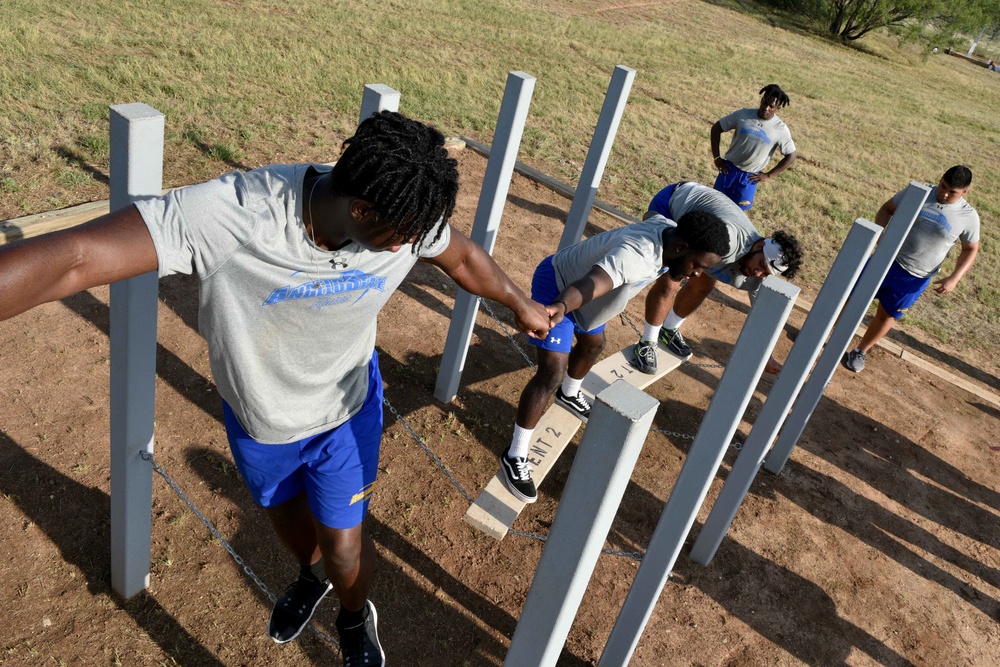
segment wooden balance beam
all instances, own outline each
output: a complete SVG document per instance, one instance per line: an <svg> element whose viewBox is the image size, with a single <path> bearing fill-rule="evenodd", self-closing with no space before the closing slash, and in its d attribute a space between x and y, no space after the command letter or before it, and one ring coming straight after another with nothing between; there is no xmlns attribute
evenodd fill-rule
<svg viewBox="0 0 1000 667"><path fill-rule="evenodd" d="M528 460L533 469L532 480L539 486L582 424L578 416L554 402L544 413L533 432L533 441L529 449ZM584 379L583 390L594 397L617 380L623 380L640 389L644 389L681 365L686 359L669 353L662 345L657 345L657 373L653 375L643 373L634 368L629 361L632 357L632 345L596 364ZM526 505L507 490L500 478L501 472L497 472L464 515L465 521L498 540L503 538Z"/></svg>

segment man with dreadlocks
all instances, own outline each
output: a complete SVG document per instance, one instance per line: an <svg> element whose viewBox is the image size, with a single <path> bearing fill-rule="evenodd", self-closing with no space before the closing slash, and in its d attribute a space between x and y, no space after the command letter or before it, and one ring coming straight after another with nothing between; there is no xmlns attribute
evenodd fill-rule
<svg viewBox="0 0 1000 667"><path fill-rule="evenodd" d="M735 111L714 123L711 129L711 146L714 163L719 172L713 187L729 196L742 210L749 210L752 206L758 184L778 175L792 165L796 158L795 149L788 127L776 114L777 110L790 104L788 96L777 84L769 84L760 90L761 100L758 109L746 108ZM736 132L724 157L720 151L721 133L732 131ZM768 172L762 171L769 163L776 148L780 148L783 158Z"/></svg>
<svg viewBox="0 0 1000 667"><path fill-rule="evenodd" d="M670 275L675 281L698 275L728 252L729 241L724 224L711 212L693 211L675 222L657 214L645 220L598 234L545 258L536 269L532 283L532 298L547 305L551 326L548 337L529 340L537 349L537 371L523 390L519 400L511 445L500 457L501 480L513 496L530 504L538 498L527 454L532 434L553 394L557 402L586 422L592 406L581 390L583 380L597 360L605 345L605 323L623 311L629 300L660 275Z"/></svg>
<svg viewBox="0 0 1000 667"><path fill-rule="evenodd" d="M469 292L493 299L514 310L519 329L544 338L550 318L544 308L526 297L481 248L449 226L458 187L457 162L447 155L441 132L395 113L381 112L361 124L333 168L320 165L274 165L243 173L239 172L141 201L84 225L0 248L0 320L87 288L155 271L161 276L196 273L200 281L199 325L207 341L213 375L223 402L224 422L235 462L255 501L264 507L277 534L300 566L299 577L278 600L270 618L269 635L280 644L298 636L322 598L333 588L342 603L336 623L346 666L384 665L375 608L367 598L375 561L375 546L362 528L376 476L382 425L382 386L375 347L377 314L418 259L435 264Z"/></svg>
<svg viewBox="0 0 1000 667"><path fill-rule="evenodd" d="M657 369L656 344L657 338L674 354L686 358L693 353L680 332L680 326L701 304L719 281L748 292L751 300L755 299L764 277L779 274L786 278L794 278L800 267L802 254L797 240L791 234L781 231L766 239L756 229L742 210L721 192L697 183L683 181L663 188L651 201L645 217L661 215L671 218L683 216L691 211L708 211L719 217L725 225L729 238L729 252L715 265L683 283L666 274L656 281L646 297L644 331L634 349L634 365L643 372L654 375ZM778 373L780 366L772 357L764 369L771 373Z"/></svg>

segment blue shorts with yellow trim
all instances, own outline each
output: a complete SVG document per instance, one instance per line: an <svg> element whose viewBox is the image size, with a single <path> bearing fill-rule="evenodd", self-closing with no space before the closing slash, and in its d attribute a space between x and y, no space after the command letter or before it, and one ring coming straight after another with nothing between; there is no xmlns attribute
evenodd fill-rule
<svg viewBox="0 0 1000 667"><path fill-rule="evenodd" d="M743 210L751 210L758 183L748 180L755 174L741 170L730 161L726 160L728 167L728 173L719 172L713 187L727 196Z"/></svg>
<svg viewBox="0 0 1000 667"><path fill-rule="evenodd" d="M894 261L890 267L884 279L875 296L886 313L895 319L901 319L909 308L918 300L933 278L933 274L926 277L913 276Z"/></svg>
<svg viewBox="0 0 1000 667"><path fill-rule="evenodd" d="M255 501L263 507L276 507L305 492L312 513L323 525L337 529L351 528L361 523L365 517L376 477L383 423L383 390L377 354L373 353L369 366L369 390L361 410L344 423L330 430L292 443L280 444L262 444L250 437L239 423L229 405L224 402L223 407L226 431L236 465Z"/></svg>

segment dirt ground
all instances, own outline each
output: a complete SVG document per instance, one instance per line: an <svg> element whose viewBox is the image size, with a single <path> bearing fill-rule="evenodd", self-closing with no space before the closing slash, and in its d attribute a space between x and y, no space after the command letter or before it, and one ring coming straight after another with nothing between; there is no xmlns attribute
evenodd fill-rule
<svg viewBox="0 0 1000 667"><path fill-rule="evenodd" d="M684 549L635 653L632 665L1000 665L1000 410L884 352L875 351L862 375L838 370L783 474L761 472L713 562L705 568L690 561ZM312 632L279 647L264 634L270 603L161 477L155 474L150 588L127 602L110 589L108 413L108 289L94 289L0 324L3 364L0 370L0 663L7 665L339 665L337 650ZM387 414L380 476L368 523L380 555L372 596L379 610L381 636L391 665L473 666L502 664L544 542L511 534L499 543L462 522L469 503L399 420ZM389 402L473 497L496 471L496 456L508 443L517 395L533 371L493 319L481 313L458 399L446 406L431 397L456 287L437 270L421 264L382 312L378 343ZM271 590L279 594L297 572L245 490L230 460L204 344L196 329L196 285L187 277L161 280L155 458ZM534 265L556 246L569 202L515 175L495 253L500 264L526 289ZM691 442L651 432L608 540L608 547L644 551ZM570 667L596 664L639 564L628 556L602 555L558 663ZM654 423L660 429L695 434L722 370L688 363L647 390L662 402ZM685 326L697 363L725 363L746 316L742 295L716 293ZM533 533L547 533L574 455L571 445L514 528ZM460 154L464 185L455 225L469 230L486 161L467 150ZM620 349L636 339L629 323L615 320L608 326L608 351ZM774 380L762 378L737 436L744 439ZM731 449L693 530L695 537L737 453ZM332 600L321 605L314 622L331 635L338 605ZM612 218L594 215L588 234L621 224ZM776 355L783 360L792 342L783 335ZM640 298L627 311L641 323ZM977 380L996 386L997 378L980 372ZM789 330L801 324L802 313L794 312Z"/></svg>

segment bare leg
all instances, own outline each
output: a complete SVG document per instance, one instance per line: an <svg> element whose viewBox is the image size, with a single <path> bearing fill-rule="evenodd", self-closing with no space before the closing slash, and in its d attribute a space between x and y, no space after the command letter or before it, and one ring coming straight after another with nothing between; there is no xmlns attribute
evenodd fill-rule
<svg viewBox="0 0 1000 667"><path fill-rule="evenodd" d="M535 374L522 391L519 401L516 416L516 424L526 429L533 429L541 417L550 399L560 384L566 372L569 354L537 348L537 365Z"/></svg>
<svg viewBox="0 0 1000 667"><path fill-rule="evenodd" d="M673 310L679 317L686 318L696 310L714 288L716 283L715 279L703 273L695 277L690 278L676 296L673 306Z"/></svg>
<svg viewBox="0 0 1000 667"><path fill-rule="evenodd" d="M877 311L860 342L858 348L862 353L866 353L882 338L892 329L895 324L896 320L887 313L879 302L877 307Z"/></svg>
<svg viewBox="0 0 1000 667"><path fill-rule="evenodd" d="M314 519L315 529L324 558L325 570L341 603L342 607L348 611L360 611L365 606L375 566L376 550L373 542L361 524L348 529L334 529L320 523Z"/></svg>
<svg viewBox="0 0 1000 667"><path fill-rule="evenodd" d="M265 508L275 532L279 538L300 565L308 566L315 563L320 559L321 555L313 522L313 516L308 504L304 491L283 504L273 507Z"/></svg>
<svg viewBox="0 0 1000 667"><path fill-rule="evenodd" d="M683 281L673 281L667 273L656 280L647 295L645 302L645 321L651 325L662 325L683 285Z"/></svg>
<svg viewBox="0 0 1000 667"><path fill-rule="evenodd" d="M568 364L568 375L575 379L581 379L585 377L597 361L605 345L605 336L602 332L598 334L577 334L576 342L569 355Z"/></svg>

